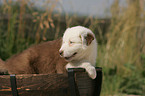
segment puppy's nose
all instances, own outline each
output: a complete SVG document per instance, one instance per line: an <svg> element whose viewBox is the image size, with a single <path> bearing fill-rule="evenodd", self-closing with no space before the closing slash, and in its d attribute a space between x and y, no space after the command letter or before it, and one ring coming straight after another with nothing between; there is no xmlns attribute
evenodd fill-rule
<svg viewBox="0 0 145 96"><path fill-rule="evenodd" d="M60 56L63 56L63 51L59 51Z"/></svg>

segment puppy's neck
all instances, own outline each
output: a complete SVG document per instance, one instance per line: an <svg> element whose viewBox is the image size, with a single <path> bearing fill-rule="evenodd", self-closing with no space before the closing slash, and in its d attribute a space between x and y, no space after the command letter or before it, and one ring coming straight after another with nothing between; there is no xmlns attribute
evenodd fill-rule
<svg viewBox="0 0 145 96"><path fill-rule="evenodd" d="M96 40L93 40L91 44L89 45L91 46L87 46L90 48L87 48L87 50L88 54L91 54L89 55L86 54L86 60L88 60L94 67L96 65L96 61L97 53L97 45Z"/></svg>
<svg viewBox="0 0 145 96"><path fill-rule="evenodd" d="M75 61L72 61L72 62L78 62L78 61L87 61L90 62L94 66L96 65L96 57L97 57L97 43L96 43L96 40L93 40L92 43L86 49L82 51L80 56L77 57L77 59L75 59ZM84 51L85 51L85 52ZM77 60L77 61L76 61Z"/></svg>

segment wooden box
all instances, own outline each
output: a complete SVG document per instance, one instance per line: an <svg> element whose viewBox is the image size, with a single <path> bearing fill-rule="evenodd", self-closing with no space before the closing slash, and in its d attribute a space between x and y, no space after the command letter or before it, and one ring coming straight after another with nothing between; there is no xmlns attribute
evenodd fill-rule
<svg viewBox="0 0 145 96"><path fill-rule="evenodd" d="M76 69L70 69L70 71L68 71L68 74L31 74L13 75L0 75L0 96L100 96L101 87L102 81L102 69L98 67L96 67L97 76L96 79L92 80L92 79L88 77L88 75L85 71L85 70L80 68ZM11 84L14 82L16 84ZM13 77L14 77L14 79L10 78Z"/></svg>

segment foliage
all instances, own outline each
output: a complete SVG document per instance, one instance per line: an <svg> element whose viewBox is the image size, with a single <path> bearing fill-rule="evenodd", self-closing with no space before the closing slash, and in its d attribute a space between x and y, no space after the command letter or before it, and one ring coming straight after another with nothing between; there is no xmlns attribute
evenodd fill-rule
<svg viewBox="0 0 145 96"><path fill-rule="evenodd" d="M137 94L142 95L145 90L145 86L144 88L145 82L145 78L142 74L143 70L145 70L145 67L143 61L144 61L141 55L144 54L145 47L143 48L145 41L143 41L143 37L141 38L140 34L144 34L144 18L143 11L141 8L140 2L138 1L134 1L128 2L128 6L121 8L118 3L118 0L116 0L112 6L111 10L112 14L111 25L110 25L106 35L107 41L106 45L101 45L101 51L99 51L98 64L104 68L105 68L104 75L104 82L105 84L103 86L105 94L109 94L111 92L113 96L113 94L117 94L118 92L128 94Z"/></svg>

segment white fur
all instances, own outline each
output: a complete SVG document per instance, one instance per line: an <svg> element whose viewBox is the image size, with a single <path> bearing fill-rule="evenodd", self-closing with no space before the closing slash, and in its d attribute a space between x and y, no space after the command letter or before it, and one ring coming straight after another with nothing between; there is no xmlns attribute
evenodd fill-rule
<svg viewBox="0 0 145 96"><path fill-rule="evenodd" d="M71 68L77 68L82 67L80 68L85 68L88 73L89 76L93 79L97 78L96 77L96 72L95 68L96 62L97 50L97 46L96 39L93 40L90 45L87 45L86 42L85 38L83 37L87 36L88 33L92 34L95 39L95 36L91 30L87 28L81 26L77 26L75 27L74 27L66 29L66 30L63 36L63 41L62 45L60 49L60 51L63 51L63 57L72 57L67 61L70 62L66 65L66 69ZM77 54L73 56L73 55L76 51L77 53Z"/></svg>

